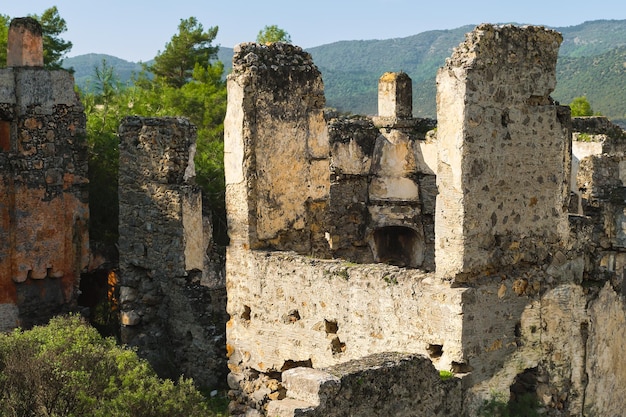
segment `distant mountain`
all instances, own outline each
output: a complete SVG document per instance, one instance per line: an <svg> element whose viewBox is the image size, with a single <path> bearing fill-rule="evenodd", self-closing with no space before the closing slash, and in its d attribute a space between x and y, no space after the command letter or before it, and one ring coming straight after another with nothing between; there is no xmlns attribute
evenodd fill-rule
<svg viewBox="0 0 626 417"><path fill-rule="evenodd" d="M95 78L95 69L101 66L104 60L107 66L113 67L118 78L123 84L130 82L133 75L139 73L142 69L141 64L131 62L109 55L92 53L64 59L63 64L63 68L74 68L75 83L83 90L89 90L92 85Z"/></svg>
<svg viewBox="0 0 626 417"><path fill-rule="evenodd" d="M382 40L341 41L308 49L321 72L324 80L327 105L340 111L362 114L375 114L377 110L377 80L385 71L404 71L413 79L414 115L420 117L434 117L436 113L435 102L436 87L435 80L436 71L451 54L453 49L463 41L465 33L474 29L475 25L467 25L456 29L428 31L410 37ZM626 20L596 20L569 27L553 28L564 35L557 67L557 88L553 94L554 99L568 104L574 97L586 95L595 110L613 119L626 119L626 25ZM78 86L87 83L89 71L93 76L93 68L106 56L107 64L116 67L119 77L123 81L130 79L130 74L141 69L139 65L103 55L90 54L66 59L66 64L75 67ZM218 59L224 63L226 72L230 72L233 48L219 47ZM85 62L92 67L84 71Z"/></svg>

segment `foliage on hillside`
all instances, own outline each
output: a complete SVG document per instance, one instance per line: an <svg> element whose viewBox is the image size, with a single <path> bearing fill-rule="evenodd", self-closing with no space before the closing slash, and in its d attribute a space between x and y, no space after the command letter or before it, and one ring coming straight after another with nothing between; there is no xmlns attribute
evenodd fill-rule
<svg viewBox="0 0 626 417"><path fill-rule="evenodd" d="M137 76L143 69L141 63L134 63L109 55L92 53L64 59L63 64L63 68L72 68L74 72L75 83L85 92L95 92L96 85L95 72L98 67L102 64L103 60L114 69L118 81L123 85L129 85L132 81L133 77Z"/></svg>
<svg viewBox="0 0 626 417"><path fill-rule="evenodd" d="M118 213L117 182L119 153L117 133L120 123L125 116L134 115L151 117L174 116L186 116L198 129L196 159L196 181L203 191L213 216L214 231L217 242L223 244L226 240L223 157L223 124L226 108L226 89L223 77L223 65L219 62L210 62L215 50L205 36L197 36L198 42L203 43L208 52L200 57L192 56L185 60L188 64L185 68L178 66L178 59L171 70L167 68L168 60L160 60L160 76L151 77L145 72L138 74L131 85L124 85L119 79L114 67L104 60L95 68L89 91L84 92L82 97L87 115L87 133L90 150L90 208L91 212L90 233L93 239L113 244L117 238ZM170 43L164 52L155 58L184 54L195 49L186 44ZM193 18L181 22L179 35L185 36L187 32L203 32L202 26ZM211 40L215 35L215 28L209 28L208 35Z"/></svg>
<svg viewBox="0 0 626 417"><path fill-rule="evenodd" d="M564 57L560 58L557 65L557 86L553 94L554 98L562 103L569 103L577 96L586 96L596 111L610 118L626 118L626 59L626 46L608 51L604 54L587 57L574 58Z"/></svg>
<svg viewBox="0 0 626 417"><path fill-rule="evenodd" d="M626 20L596 20L586 22L582 24L568 27L556 28L557 31L561 32L564 38L560 48L560 56L567 57L573 58L593 56L603 54L613 49L626 46Z"/></svg>
<svg viewBox="0 0 626 417"><path fill-rule="evenodd" d="M39 326L27 331L16 330L9 334L0 334L0 415L10 417L26 416L71 417L88 416L103 417L214 416L207 408L206 400L194 387L191 380L181 379L176 383L158 378L145 360L140 359L134 351L117 346L114 339L102 338L95 329L76 316L55 318L46 326Z"/></svg>
<svg viewBox="0 0 626 417"><path fill-rule="evenodd" d="M374 115L377 111L377 80L386 71L404 71L413 79L414 114L419 117L436 117L435 92L435 77L437 69L442 66L454 47L463 41L464 34L472 30L475 25L468 25L452 30L427 31L410 37L384 40L343 41L308 49L321 72L325 83L325 91L328 105L344 112ZM564 35L557 70L557 89L553 95L559 102L568 103L576 96L586 95L598 111L613 119L623 118L626 113L626 102L618 98L626 95L626 76L619 77L619 68L626 60L620 61L626 41L626 20L597 20L570 27L554 28ZM229 73L233 53L231 48L220 48L217 59L224 63L225 72ZM613 73L602 74L604 65L612 67Z"/></svg>
<svg viewBox="0 0 626 417"><path fill-rule="evenodd" d="M309 49L324 78L328 105L342 111L365 114L375 114L377 110L377 78L386 71L404 71L413 79L414 114L419 117L434 117L436 112L435 99L435 77L437 69L442 66L454 47L463 41L464 35L475 26L464 26L457 29L445 31L431 31L401 39L358 41L344 41ZM587 95L597 110L611 118L622 118L626 112L626 102L618 98L626 96L626 79L624 72L623 47L626 43L626 20L600 20L565 28L555 28L564 35L557 71L558 86L554 97L563 102L569 102L576 96Z"/></svg>

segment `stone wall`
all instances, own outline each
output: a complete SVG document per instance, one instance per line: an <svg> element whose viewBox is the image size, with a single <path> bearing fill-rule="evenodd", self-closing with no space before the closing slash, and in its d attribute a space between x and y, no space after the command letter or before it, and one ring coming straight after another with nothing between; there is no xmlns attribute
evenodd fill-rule
<svg viewBox="0 0 626 417"><path fill-rule="evenodd" d="M329 157L327 132L323 112L324 100L321 74L312 63L310 55L289 44L277 43L270 47L256 44L241 44L236 47L233 59L233 71L228 78L228 99L230 103L225 121L225 162L227 194L229 200L228 215L230 245L245 245L251 248L272 248L324 255L327 245L320 225L329 190Z"/></svg>
<svg viewBox="0 0 626 417"><path fill-rule="evenodd" d="M539 27L525 27L481 25L468 35L465 42L458 47L437 75L438 138L439 160L437 175L438 188L436 224L437 272L449 279L468 279L465 275L520 262L544 262L551 251L567 239L567 220L570 143L568 124L569 111L554 104L549 96L556 86L556 60L561 39L561 34Z"/></svg>
<svg viewBox="0 0 626 417"><path fill-rule="evenodd" d="M232 239L227 255L228 314L227 349L233 416L357 415L434 415L444 409L449 415L484 416L486 404L558 416L583 415L616 415L625 405L610 394L624 386L617 356L623 341L625 256L623 222L626 162L623 131L604 120L571 123L569 112L551 101L560 35L544 28L480 25L459 46L438 74L438 126L411 117L407 77L401 73L385 73L379 81L380 116L372 117L342 117L327 111L324 126L312 123L304 107L284 104L302 102L307 93L319 98L317 73L308 56L295 47L243 45L235 59L226 120L227 202ZM303 182L258 169L268 150L281 166L308 167L309 183L329 187L314 198ZM258 240L259 216L275 208L286 211L284 218L303 221L280 224L280 240ZM301 139L313 136L324 153L320 170L311 169L313 158ZM576 139L592 137L592 150L575 143L575 164L571 168L572 136ZM453 373L451 385L442 385L433 368ZM269 139L268 127L281 130L274 135L288 152L280 152ZM410 380L406 385L385 381L383 375ZM270 84L247 75L263 71ZM259 96L279 98L275 108ZM313 120L319 122L319 108L310 107ZM415 402L405 402L404 392L413 392ZM577 195L576 204L570 204L570 191ZM295 245L284 243L293 233Z"/></svg>
<svg viewBox="0 0 626 417"><path fill-rule="evenodd" d="M195 174L193 159L195 152L196 127L183 118L151 118L129 117L120 124L120 171L119 190L120 212L119 239L120 265L120 304L123 342L138 347L140 354L148 359L160 375L175 378L180 374L192 377L199 386L217 386L224 373L223 352L219 348L224 336L224 289L210 285L207 251L210 243L210 226L207 218L203 218L201 194L194 182Z"/></svg>
<svg viewBox="0 0 626 417"><path fill-rule="evenodd" d="M372 355L332 367L322 371L309 368L296 368L286 371L283 375L283 381L289 396L283 400L271 402L268 409L268 416L285 415L338 417L389 416L457 416L461 414L462 406L461 386L458 379L443 380L427 357L394 353Z"/></svg>
<svg viewBox="0 0 626 417"><path fill-rule="evenodd" d="M41 29L35 19L26 18L13 20L9 33L9 67L0 70L0 307L3 314L1 331L18 326L28 327L34 324L45 323L52 315L75 308L81 271L85 269L89 260L87 172L87 146L85 136L86 121L83 107L74 91L74 79L66 70L48 71L42 67Z"/></svg>

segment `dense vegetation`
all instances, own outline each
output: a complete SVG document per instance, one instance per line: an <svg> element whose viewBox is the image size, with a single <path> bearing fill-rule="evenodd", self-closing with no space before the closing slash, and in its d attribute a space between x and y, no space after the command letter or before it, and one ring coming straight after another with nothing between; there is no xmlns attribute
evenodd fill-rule
<svg viewBox="0 0 626 417"><path fill-rule="evenodd" d="M226 93L223 64L217 60L218 47L212 44L218 31L217 26L204 29L194 16L180 21L178 31L150 63L139 65L126 64L122 76L131 78L123 81L117 68L125 61L114 58L109 60L93 55L77 58L74 64L87 63L92 77L84 77L84 65L79 73L84 84L78 86L87 116L87 140L89 145L90 213L90 235L93 240L113 244L117 240L118 210L117 188L118 144L117 131L123 117L133 115L154 117L163 116L186 116L197 126L196 179L212 212L216 241L226 243L223 160L223 123L226 107ZM41 22L44 41L44 64L51 69L60 67L62 58L73 45L58 36L68 29L54 6L39 15L31 15ZM7 31L10 20L9 16L0 15L0 51L6 51Z"/></svg>
<svg viewBox="0 0 626 417"><path fill-rule="evenodd" d="M8 417L32 416L37 417L80 417L85 416L128 417L211 416L216 415L209 410L207 400L187 378L175 382L159 379L146 362L138 357L134 351L117 346L115 340L101 337L95 329L76 316L55 318L46 326L39 326L27 331L17 330L9 334L0 334L0 415Z"/></svg>

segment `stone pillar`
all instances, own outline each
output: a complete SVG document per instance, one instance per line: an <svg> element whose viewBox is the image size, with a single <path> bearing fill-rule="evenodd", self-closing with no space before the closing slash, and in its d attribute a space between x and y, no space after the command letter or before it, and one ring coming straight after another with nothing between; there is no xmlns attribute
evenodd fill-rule
<svg viewBox="0 0 626 417"><path fill-rule="evenodd" d="M485 24L477 27L455 51L437 75L438 154L436 232L436 267L439 275L448 279L464 279L491 268L525 262L539 263L545 260L550 252L564 242L568 232L567 215L570 154L569 113L552 102L550 95L556 84L555 68L561 37L560 33L540 27L493 26Z"/></svg>
<svg viewBox="0 0 626 417"><path fill-rule="evenodd" d="M321 74L313 63L309 54L290 44L276 43L267 46L251 43L236 45L233 61L233 72L228 78L228 104L225 122L225 157L226 199L231 247L268 248L318 254L328 250L322 227L323 218L327 204L330 183L328 134L323 112L325 102Z"/></svg>
<svg viewBox="0 0 626 417"><path fill-rule="evenodd" d="M27 17L23 18L17 18L12 20L9 28L8 36L7 67L21 67L25 66L38 67L43 67L44 63L43 54L43 48L42 29L39 23L33 18Z"/></svg>
<svg viewBox="0 0 626 417"><path fill-rule="evenodd" d="M206 252L210 242L203 225L201 192L194 182L195 168L193 160L195 153L196 127L185 118L154 118L128 117L123 120L119 129L120 142L119 201L120 305L123 342L139 348L139 354L148 359L159 374L174 379L181 373L193 377L200 386L216 385L223 370L222 348L216 343L223 335L221 316L216 311L214 293L205 285L204 276Z"/></svg>

